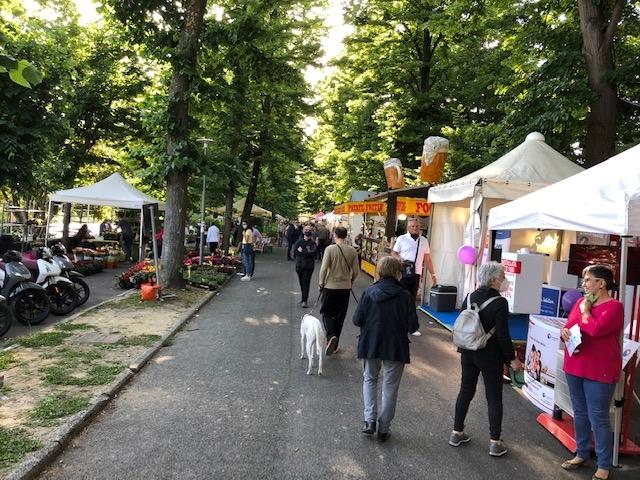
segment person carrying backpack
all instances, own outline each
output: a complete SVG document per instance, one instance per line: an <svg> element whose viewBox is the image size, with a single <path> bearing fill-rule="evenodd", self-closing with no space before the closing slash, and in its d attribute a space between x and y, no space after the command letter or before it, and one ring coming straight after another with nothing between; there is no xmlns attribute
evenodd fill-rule
<svg viewBox="0 0 640 480"><path fill-rule="evenodd" d="M460 389L455 406L454 427L448 442L451 446L457 447L470 441L470 437L464 432L464 422L471 402L475 393L479 375L482 373L488 407L490 433L489 456L500 457L508 452L501 438L501 428L503 412L502 392L503 378L503 365L508 364L515 370L522 370L522 363L516 358L508 326L508 301L499 295L508 289L509 284L505 277L503 266L497 262L490 262L481 266L478 272L479 288L470 294L469 303L480 307L493 297L498 297L488 303L478 312L483 330L488 333L495 329L493 333L488 339L485 346L476 350L471 350L460 347L462 372ZM464 307L468 306L465 300Z"/></svg>

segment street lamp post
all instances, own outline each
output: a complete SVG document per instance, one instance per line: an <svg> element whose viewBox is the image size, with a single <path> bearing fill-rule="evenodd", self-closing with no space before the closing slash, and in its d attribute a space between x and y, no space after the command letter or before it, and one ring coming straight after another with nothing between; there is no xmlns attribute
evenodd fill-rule
<svg viewBox="0 0 640 480"><path fill-rule="evenodd" d="M203 242L205 219L204 221L205 213L205 204L206 182L206 176L203 172L202 185L201 202L200 221L199 244L199 264L203 266L204 256L204 240ZM205 138L201 138L196 140L203 144L205 160L207 156L208 144L214 141L211 139Z"/></svg>

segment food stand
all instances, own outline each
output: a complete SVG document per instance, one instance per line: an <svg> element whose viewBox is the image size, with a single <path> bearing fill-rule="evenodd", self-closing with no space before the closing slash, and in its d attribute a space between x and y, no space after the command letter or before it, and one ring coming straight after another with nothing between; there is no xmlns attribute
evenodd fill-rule
<svg viewBox="0 0 640 480"><path fill-rule="evenodd" d="M430 211L430 207L426 199L429 185L403 188L388 191L375 196L363 203L374 204L383 204L385 208L365 208L364 227L364 235L362 248L361 269L370 275L374 275L378 258L389 255L397 236L405 233L405 228L401 223L409 217L418 217L421 222L421 230L425 235L428 230L428 218Z"/></svg>

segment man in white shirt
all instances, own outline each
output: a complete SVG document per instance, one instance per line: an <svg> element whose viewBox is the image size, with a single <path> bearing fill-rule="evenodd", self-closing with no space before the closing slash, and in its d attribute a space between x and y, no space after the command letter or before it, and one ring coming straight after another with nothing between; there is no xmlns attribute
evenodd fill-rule
<svg viewBox="0 0 640 480"><path fill-rule="evenodd" d="M431 275L432 284L436 284L437 280L430 254L428 239L420 234L420 227L418 219L412 218L408 220L407 233L398 237L393 248L392 255L399 259L403 262L403 267L410 263L415 265L414 271L414 275L403 275L401 282L405 288L411 292L415 298L425 263Z"/></svg>
<svg viewBox="0 0 640 480"><path fill-rule="evenodd" d="M216 225L212 223L210 227L208 228L207 233L207 241L211 255L214 255L218 247L219 243L219 237L220 233L219 229Z"/></svg>

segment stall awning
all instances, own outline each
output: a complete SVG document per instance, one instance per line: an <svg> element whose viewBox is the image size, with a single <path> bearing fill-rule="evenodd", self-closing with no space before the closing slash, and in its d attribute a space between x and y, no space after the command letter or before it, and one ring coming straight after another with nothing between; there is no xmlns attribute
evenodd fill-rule
<svg viewBox="0 0 640 480"><path fill-rule="evenodd" d="M382 213L386 211L386 206L385 202L371 201L364 201L360 202L347 202L342 204L335 207L334 212L336 214L363 213Z"/></svg>
<svg viewBox="0 0 640 480"><path fill-rule="evenodd" d="M424 198L397 197L396 204L396 213L399 214L423 216L428 216L430 213L430 203Z"/></svg>

